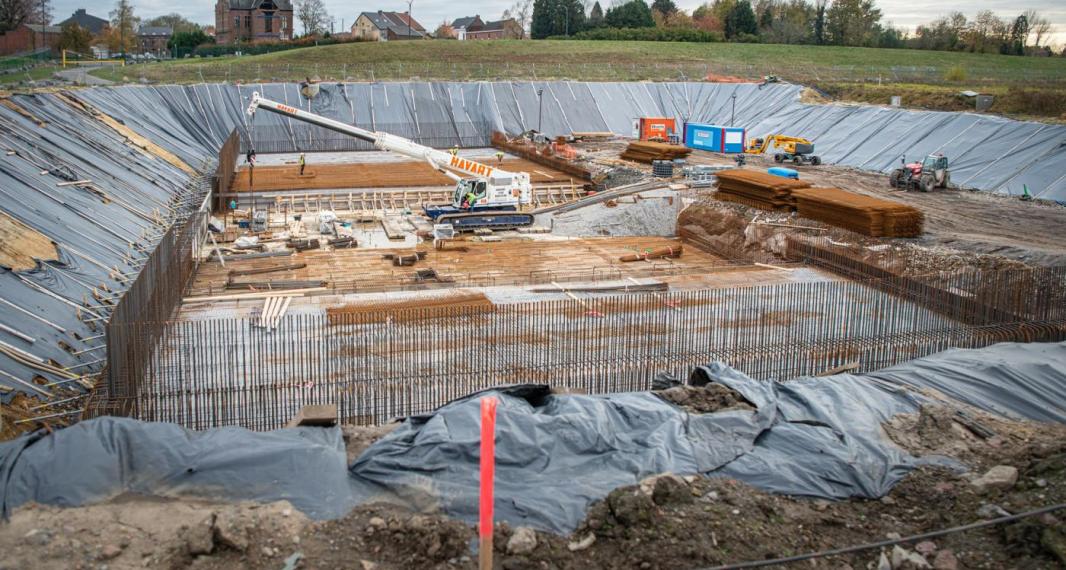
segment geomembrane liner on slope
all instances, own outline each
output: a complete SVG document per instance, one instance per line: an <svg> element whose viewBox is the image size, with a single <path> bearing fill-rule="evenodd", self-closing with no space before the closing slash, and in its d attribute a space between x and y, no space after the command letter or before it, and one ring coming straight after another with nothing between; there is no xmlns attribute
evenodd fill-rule
<svg viewBox="0 0 1066 570"><path fill-rule="evenodd" d="M921 111L866 105L810 105L799 102L801 86L779 84L762 87L752 84L609 82L454 82L322 83L319 95L309 102L299 94L299 84L202 85L95 88L77 94L103 110L122 116L129 126L147 136L163 135L159 143L184 158L198 154L188 141L213 149L232 128L249 126L244 110L254 90L269 98L367 128L390 124L488 124L512 134L539 128L552 137L576 131L609 131L631 136L633 120L643 116L668 116L677 120L746 127L750 138L776 133L811 138L819 155L829 162L887 173L897 166L902 155L912 162L937 151L947 154L952 164L952 180L965 187L1018 195L1025 183L1033 196L1066 202L1066 126L1021 121L970 113ZM254 125L292 128L296 123L290 119L259 113ZM538 90L543 90L543 113L539 107Z"/></svg>
<svg viewBox="0 0 1066 570"><path fill-rule="evenodd" d="M954 461L940 457L915 458L883 438L879 425L896 414L915 412L926 399L909 387L928 389L933 377L940 392L983 401L986 408L1016 417L1044 419L1046 410L1061 406L1060 391L1066 382L1066 343L1050 344L1002 344L978 350L952 350L868 375L840 375L778 383L754 380L720 363L697 369L693 382L718 382L733 389L756 408L727 410L711 414L690 414L649 392L596 396L554 395L544 386L515 387L472 395L448 404L433 413L414 417L371 446L345 472L345 451L339 428L297 428L264 433L229 427L195 432L173 425L107 417L86 421L49 435L33 434L0 445L0 500L5 514L29 501L68 506L101 501L125 492L165 496L191 496L222 500L289 501L313 518L337 518L357 504L382 500L399 501L415 507L435 508L468 522L476 521L478 500L479 398L491 394L498 398L496 450L496 512L499 520L564 534L576 528L590 504L615 489L661 472L731 477L767 491L828 499L883 497L915 465L930 463L959 467ZM1017 386L1024 386L1025 400L1010 396ZM983 387L972 395L965 392L971 384Z"/></svg>
<svg viewBox="0 0 1066 570"><path fill-rule="evenodd" d="M859 105L807 105L799 102L800 86L702 83L596 83L556 81L552 82L466 82L326 83L312 101L302 98L298 84L206 84L182 86L126 86L86 89L60 94L12 95L10 101L45 122L45 127L6 107L0 107L0 140L17 154L0 157L0 211L56 242L64 260L22 277L0 268L0 297L50 319L66 333L4 305L0 307L0 322L35 339L32 346L4 331L1 340L40 358L88 374L100 370L103 353L98 344L78 340L99 335L75 314L96 287L105 282L117 298L128 284L111 276L112 270L131 277L158 234L151 222L76 186L56 187L56 183L87 179L106 194L147 210L161 210L189 181L189 175L160 158L133 147L123 136L61 98L86 102L196 168L215 160L219 146L232 129L263 128L295 139L303 125L276 115L259 112L252 122L244 111L253 93L372 129L392 125L434 126L485 125L514 134L538 127L551 136L578 131L609 131L630 136L635 117L668 116L676 119L747 127L749 137L780 133L811 138L825 161L886 173L897 166L902 155L914 161L929 153L944 152L950 159L954 184L1017 196L1026 187L1036 197L1066 202L1066 126L1016 121L988 115L918 111ZM0 384L15 389L1 397L6 402L17 392L35 393L20 382L30 382L36 372L0 353ZM57 274L76 285L49 290ZM86 314L102 324L107 314ZM27 284L24 278L35 281L43 290ZM539 90L543 90L543 114L540 110ZM58 347L61 339L71 350ZM40 175L51 168L57 174Z"/></svg>
<svg viewBox="0 0 1066 570"><path fill-rule="evenodd" d="M52 397L52 389L38 384L67 380L63 388L81 388L66 377L28 366L5 353L9 350L26 358L55 363L78 374L90 374L102 368L103 350L100 335L110 309L97 298L121 295L159 235L155 219L168 219L171 200L183 190L191 176L159 157L134 147L124 136L52 93L10 98L30 117L0 105L0 143L5 151L0 157L0 214L34 230L55 245L59 259L38 261L36 268L16 273L5 267L0 270L0 323L34 341L1 329L0 338L6 345L0 356L0 384L15 389L2 396L5 403L20 392L43 399ZM4 244L17 250L19 242ZM45 380L34 385L35 377Z"/></svg>

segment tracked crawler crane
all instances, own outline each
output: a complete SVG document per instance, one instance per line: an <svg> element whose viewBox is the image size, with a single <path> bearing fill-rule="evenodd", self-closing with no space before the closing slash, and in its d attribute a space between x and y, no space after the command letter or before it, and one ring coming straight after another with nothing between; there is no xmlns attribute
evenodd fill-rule
<svg viewBox="0 0 1066 570"><path fill-rule="evenodd" d="M438 224L451 224L456 230L467 231L481 228L506 229L532 225L534 220L532 214L520 212L520 207L531 202L531 186L529 174L524 172L510 172L426 146L399 136L364 129L264 98L255 92L246 111L253 119L256 111L261 108L286 117L315 125L369 142L379 149L394 152L424 161L456 182L452 204L427 205L424 209L426 215ZM466 198L472 195L474 199L472 205Z"/></svg>

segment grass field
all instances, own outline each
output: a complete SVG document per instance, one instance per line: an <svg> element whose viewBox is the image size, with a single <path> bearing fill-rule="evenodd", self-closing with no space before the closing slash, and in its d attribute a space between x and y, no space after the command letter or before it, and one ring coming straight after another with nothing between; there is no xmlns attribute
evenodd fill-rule
<svg viewBox="0 0 1066 570"><path fill-rule="evenodd" d="M31 80L35 81L49 78L62 67L56 65L44 64L33 68L27 71L22 71L14 73L7 73L0 75L0 85L8 85L26 80Z"/></svg>
<svg viewBox="0 0 1066 570"><path fill-rule="evenodd" d="M664 80L680 78L699 79L709 73L755 78L772 74L796 81L871 81L943 84L956 68L962 69L963 84L1026 82L1032 84L1066 84L1066 58L1029 58L910 50L720 43L569 41L429 41L425 42L354 43L299 49L256 56L180 60L100 73L104 77L116 79L133 74L157 81L195 82L228 76L232 80L297 80L313 74L334 79L420 79L565 78L580 80L643 79Z"/></svg>
<svg viewBox="0 0 1066 570"><path fill-rule="evenodd" d="M1063 119L1066 108L1066 58L1040 58L910 50L722 43L571 41L428 41L424 42L354 43L298 49L257 56L193 59L100 70L93 74L116 81L175 83L229 81L251 82L296 81L315 76L324 80L374 81L385 80L502 80L565 79L591 81L702 80L711 75L756 79L773 74L786 80L814 86L840 99L885 104L891 95L903 95L905 105L957 111L968 107L957 95L958 90L971 89L994 94L998 101L991 111L1028 117Z"/></svg>

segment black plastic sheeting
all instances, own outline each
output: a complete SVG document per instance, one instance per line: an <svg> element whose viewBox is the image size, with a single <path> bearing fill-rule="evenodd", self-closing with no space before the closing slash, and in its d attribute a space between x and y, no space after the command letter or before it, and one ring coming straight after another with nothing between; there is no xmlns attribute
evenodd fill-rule
<svg viewBox="0 0 1066 570"><path fill-rule="evenodd" d="M913 467L922 463L957 464L945 458L916 459L882 438L879 425L895 414L915 411L919 404L911 393L855 378L801 380L784 385L754 380L720 363L699 368L695 374L735 389L758 409L691 415L649 392L602 396L551 396L547 388L492 391L500 401L497 422L496 511L500 520L564 534L579 526L589 505L616 487L630 485L656 473L697 474L735 478L772 492L832 499L882 497ZM442 510L467 522L476 522L478 511L479 395L449 404L430 416L412 418L361 456L350 469L362 493L394 492L398 498L416 506L427 501L429 489Z"/></svg>
<svg viewBox="0 0 1066 570"><path fill-rule="evenodd" d="M228 501L287 501L313 518L339 518L354 506L345 471L346 455L340 429L296 428L265 433L236 428L219 428L198 433L173 424L142 422L128 419L107 417L84 421L50 435L32 434L0 445L0 503L5 517L17 506L30 502L68 507L103 501L122 493L175 497L187 496Z"/></svg>
<svg viewBox="0 0 1066 570"><path fill-rule="evenodd" d="M285 499L313 518L339 518L357 504L379 501L398 502L416 509L437 509L471 523L477 518L480 397L499 397L497 428L496 509L498 520L560 533L570 532L582 521L589 504L617 488L663 472L734 478L770 492L831 499L883 497L911 468L921 464L960 465L944 457L914 458L884 438L879 425L894 415L916 411L927 398L908 386L927 388L933 380L943 392L959 390L964 400L983 401L985 408L1028 419L1047 419L1047 411L1061 405L1061 391L1066 384L1066 343L1029 345L1005 344L984 349L950 351L872 374L799 379L785 383L756 381L720 363L698 368L690 380L695 383L718 382L736 390L757 409L691 415L649 392L598 396L552 395L545 386L519 386L475 394L448 404L432 414L414 417L366 450L347 470L340 428L302 428L260 433L232 427L195 432L173 425L109 418L86 421L49 435L34 434L0 445L0 500L5 514L27 502L72 506L101 501L126 492L165 496L187 496L229 501ZM1024 385L1025 403L1009 397ZM965 394L967 384L982 387Z"/></svg>
<svg viewBox="0 0 1066 570"><path fill-rule="evenodd" d="M1024 419L1047 422L1066 423L1066 343L1001 343L978 351L980 358L975 358L974 350L954 349L867 374L867 378L940 394L949 399L960 401L987 412L1014 419Z"/></svg>

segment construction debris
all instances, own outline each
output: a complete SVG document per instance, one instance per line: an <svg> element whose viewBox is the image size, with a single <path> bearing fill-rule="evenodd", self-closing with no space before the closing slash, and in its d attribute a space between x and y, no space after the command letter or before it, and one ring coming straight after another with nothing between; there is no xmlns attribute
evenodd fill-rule
<svg viewBox="0 0 1066 570"><path fill-rule="evenodd" d="M796 207L791 191L812 186L809 182L789 179L754 170L731 169L718 172L718 191L715 197L721 200L733 202L764 210L792 210Z"/></svg>
<svg viewBox="0 0 1066 570"><path fill-rule="evenodd" d="M651 164L654 160L669 160L682 159L688 156L693 150L686 147L657 142L643 141L636 141L629 144L625 150L620 156L622 159Z"/></svg>
<svg viewBox="0 0 1066 570"><path fill-rule="evenodd" d="M681 256L684 248L680 245L675 246L669 246L652 250L647 250L639 254L633 254L621 256L618 260L625 262L645 261L654 259L673 258L677 258Z"/></svg>
<svg viewBox="0 0 1066 570"><path fill-rule="evenodd" d="M895 202L858 194L835 188L808 188L794 190L792 194L798 207L798 214L803 217L819 221L873 237L918 237L922 232L924 218L922 213L913 207Z"/></svg>
<svg viewBox="0 0 1066 570"><path fill-rule="evenodd" d="M336 249L345 248L353 248L358 246L357 241L351 236L340 237L341 238L329 239L327 242L330 246Z"/></svg>
<svg viewBox="0 0 1066 570"><path fill-rule="evenodd" d="M286 247L293 249L300 252L312 249L316 249L320 248L320 241L317 239L289 239L286 244Z"/></svg>

